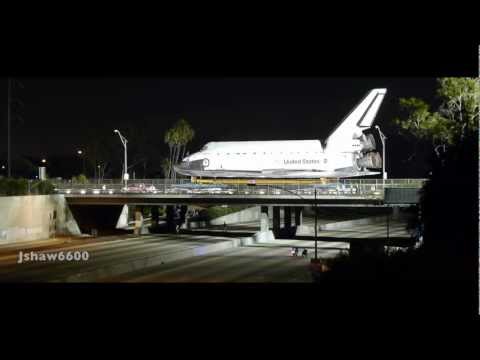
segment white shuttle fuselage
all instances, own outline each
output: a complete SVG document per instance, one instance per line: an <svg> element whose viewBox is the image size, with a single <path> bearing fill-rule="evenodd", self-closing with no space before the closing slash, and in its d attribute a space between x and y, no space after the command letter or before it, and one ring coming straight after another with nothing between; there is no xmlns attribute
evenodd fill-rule
<svg viewBox="0 0 480 360"><path fill-rule="evenodd" d="M353 177L380 174L370 169L378 169L382 167L382 159L376 149L375 137L369 132L387 89L373 89L365 97L345 118L328 137L324 146L317 140L256 141L218 142L209 142L200 151L186 157L175 169L180 174L197 177L240 178L308 178L339 177Z"/></svg>

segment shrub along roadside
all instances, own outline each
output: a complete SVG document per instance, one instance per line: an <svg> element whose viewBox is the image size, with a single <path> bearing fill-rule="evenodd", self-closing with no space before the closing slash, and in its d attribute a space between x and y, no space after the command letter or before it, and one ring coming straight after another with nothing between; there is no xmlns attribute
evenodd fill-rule
<svg viewBox="0 0 480 360"><path fill-rule="evenodd" d="M27 179L21 178L17 179L13 178L0 177L0 196L11 196L34 195L46 195L54 193L54 185L48 180L38 181L38 180L29 182Z"/></svg>

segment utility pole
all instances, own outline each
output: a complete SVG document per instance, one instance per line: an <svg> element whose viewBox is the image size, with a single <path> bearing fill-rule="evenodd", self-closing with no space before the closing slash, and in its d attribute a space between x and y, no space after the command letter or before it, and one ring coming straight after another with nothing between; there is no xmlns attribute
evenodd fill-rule
<svg viewBox="0 0 480 360"><path fill-rule="evenodd" d="M12 114L11 105L13 101L22 106L24 104L18 99L12 98L12 91L16 84L21 88L23 88L23 84L16 79L8 78L7 102L7 165L8 167L7 172L7 176L10 177L12 176L11 143L11 116Z"/></svg>
<svg viewBox="0 0 480 360"><path fill-rule="evenodd" d="M318 215L317 208L317 190L315 186L315 192L314 190L315 195L315 199L314 203L315 209L315 260L317 260L317 221L318 223L317 219Z"/></svg>
<svg viewBox="0 0 480 360"><path fill-rule="evenodd" d="M7 130L7 138L8 136L7 145L7 163L8 169L7 176L11 178L11 137L10 139L11 133L11 80L12 79L8 78L8 94L7 105L8 109L7 124L8 129Z"/></svg>
<svg viewBox="0 0 480 360"><path fill-rule="evenodd" d="M124 169L123 178L125 186L126 189L127 187L128 181L129 175L128 175L127 156L127 144L128 142L126 138L121 134L119 130L115 129L114 132L118 134L122 143L124 147Z"/></svg>
<svg viewBox="0 0 480 360"><path fill-rule="evenodd" d="M374 127L378 130L382 143L382 150L383 148L382 155L383 156L382 163L382 177L384 180L387 179L387 175L385 171L385 164L386 150L385 141L387 138L380 129L378 125L377 125Z"/></svg>

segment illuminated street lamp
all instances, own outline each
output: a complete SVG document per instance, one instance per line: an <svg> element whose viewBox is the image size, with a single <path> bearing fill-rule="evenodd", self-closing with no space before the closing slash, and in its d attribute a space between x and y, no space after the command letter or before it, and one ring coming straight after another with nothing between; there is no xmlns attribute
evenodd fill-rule
<svg viewBox="0 0 480 360"><path fill-rule="evenodd" d="M383 168L382 169L382 177L384 180L387 179L387 174L385 171L386 150L385 145L385 141L387 138L380 129L378 125L377 125L374 127L378 130L382 143L382 149L383 147L382 155L383 159L382 164Z"/></svg>
<svg viewBox="0 0 480 360"><path fill-rule="evenodd" d="M127 186L127 182L129 177L128 173L127 160L127 143L128 143L127 139L123 136L122 135L119 130L115 129L114 132L118 134L122 143L124 147L124 164L123 179L125 182L125 189Z"/></svg>
<svg viewBox="0 0 480 360"><path fill-rule="evenodd" d="M318 241L317 232L318 217L317 200L317 191L316 186L314 190L315 192L315 200L314 204L315 214L315 256L314 261L317 262L318 262L317 251L317 239Z"/></svg>
<svg viewBox="0 0 480 360"><path fill-rule="evenodd" d="M39 167L39 179L42 180L46 180L46 166L47 160L44 158L42 158L41 161L42 166ZM30 193L30 188L29 191Z"/></svg>
<svg viewBox="0 0 480 360"><path fill-rule="evenodd" d="M81 157L83 158L83 175L85 175L86 177L86 173L85 158L85 154L83 150L77 150L77 154Z"/></svg>

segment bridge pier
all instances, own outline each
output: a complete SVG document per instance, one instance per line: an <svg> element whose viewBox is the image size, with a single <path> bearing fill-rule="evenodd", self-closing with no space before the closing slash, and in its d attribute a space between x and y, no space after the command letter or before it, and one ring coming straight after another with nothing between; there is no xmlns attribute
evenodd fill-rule
<svg viewBox="0 0 480 360"><path fill-rule="evenodd" d="M152 226L157 227L158 227L159 223L159 217L160 219L159 213L160 215L160 210L158 205L155 205L151 207L151 214L152 222Z"/></svg>
<svg viewBox="0 0 480 360"><path fill-rule="evenodd" d="M268 231L269 229L269 207L267 206L261 206L260 211L261 209L260 216L260 225L261 231Z"/></svg>
<svg viewBox="0 0 480 360"><path fill-rule="evenodd" d="M295 207L295 226L297 227L301 225L302 225L303 221L303 208L301 207Z"/></svg>
<svg viewBox="0 0 480 360"><path fill-rule="evenodd" d="M294 235L296 229L292 227L292 208L293 208L295 212L295 207L288 206L284 206L284 226L283 233L286 237L290 237Z"/></svg>
<svg viewBox="0 0 480 360"><path fill-rule="evenodd" d="M153 228L157 228L159 224L159 207L158 205L155 205L151 206L151 227Z"/></svg>
<svg viewBox="0 0 480 360"><path fill-rule="evenodd" d="M149 229L145 226L144 219L144 213L145 207L141 205L138 205L134 207L134 215L135 219L134 226L134 234L136 235L149 234Z"/></svg>
<svg viewBox="0 0 480 360"><path fill-rule="evenodd" d="M135 222L134 223L134 233L135 235L139 235L142 234L143 222L143 206L135 206L134 209Z"/></svg>
<svg viewBox="0 0 480 360"><path fill-rule="evenodd" d="M278 206L273 206L273 232L275 237L278 237L280 234L280 207Z"/></svg>
<svg viewBox="0 0 480 360"><path fill-rule="evenodd" d="M284 227L287 232L289 232L291 229L292 222L291 221L291 207L289 206L285 206L284 209Z"/></svg>
<svg viewBox="0 0 480 360"><path fill-rule="evenodd" d="M170 232L174 232L175 230L175 209L174 205L167 205L166 208L166 219L167 231Z"/></svg>
<svg viewBox="0 0 480 360"><path fill-rule="evenodd" d="M182 224L186 222L186 214L188 209L188 205L166 205L166 216L167 230L170 232L176 232L177 228L180 228Z"/></svg>

